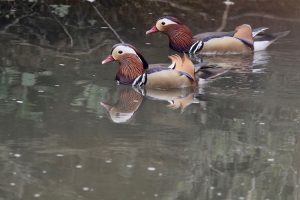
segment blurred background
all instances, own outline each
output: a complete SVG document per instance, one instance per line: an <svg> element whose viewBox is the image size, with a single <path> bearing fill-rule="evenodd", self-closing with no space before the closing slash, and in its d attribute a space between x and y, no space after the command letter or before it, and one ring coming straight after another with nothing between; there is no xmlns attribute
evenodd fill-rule
<svg viewBox="0 0 300 200"><path fill-rule="evenodd" d="M240 0L229 6L220 0L98 0L94 1L72 0L22 0L2 0L0 4L0 194L0 200L15 199L96 199L111 200L126 199L201 200L205 199L214 200L224 199L229 200L295 200L299 199L300 141L299 129L300 123L300 73L299 69L300 55L300 0ZM131 88L117 86L114 80L117 69L117 63L102 66L99 62L110 53L112 45L120 42L100 16L102 15L123 40L136 46L150 63L168 62L167 56L173 52L169 50L167 37L161 34L146 36L145 31L152 27L157 19L163 15L177 16L196 33L219 30L229 31L246 22L254 27L268 26L270 32L291 31L288 36L277 41L265 51L249 56L232 56L203 58L223 66L232 66L244 69L237 72L230 72L194 91L186 90L160 94L155 91L148 91L146 98Z"/></svg>

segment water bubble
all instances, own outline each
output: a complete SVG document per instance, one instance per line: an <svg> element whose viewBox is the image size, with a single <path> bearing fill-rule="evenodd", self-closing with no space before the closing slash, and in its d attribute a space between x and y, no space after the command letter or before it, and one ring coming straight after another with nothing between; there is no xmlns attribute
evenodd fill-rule
<svg viewBox="0 0 300 200"><path fill-rule="evenodd" d="M261 125L262 125L266 124L263 122L258 123Z"/></svg>
<svg viewBox="0 0 300 200"><path fill-rule="evenodd" d="M15 102L21 104L24 102L19 100L17 101Z"/></svg>
<svg viewBox="0 0 300 200"><path fill-rule="evenodd" d="M38 93L44 93L46 91L40 90L38 90Z"/></svg>
<svg viewBox="0 0 300 200"><path fill-rule="evenodd" d="M144 43L147 45L151 45L151 43L147 42L148 43Z"/></svg>
<svg viewBox="0 0 300 200"><path fill-rule="evenodd" d="M18 158L21 157L21 154L14 154L14 157Z"/></svg>
<svg viewBox="0 0 300 200"><path fill-rule="evenodd" d="M43 170L42 173L45 174L48 172L45 170Z"/></svg>
<svg viewBox="0 0 300 200"><path fill-rule="evenodd" d="M210 190L214 190L216 188L212 186L211 185Z"/></svg>
<svg viewBox="0 0 300 200"><path fill-rule="evenodd" d="M158 197L159 195L158 194L154 194L154 197Z"/></svg>
<svg viewBox="0 0 300 200"><path fill-rule="evenodd" d="M75 167L79 169L82 168L82 165L76 165Z"/></svg>
<svg viewBox="0 0 300 200"><path fill-rule="evenodd" d="M125 166L128 168L132 168L134 166L130 164L129 164Z"/></svg>
<svg viewBox="0 0 300 200"><path fill-rule="evenodd" d="M33 196L37 198L41 196L39 193L34 194Z"/></svg>
<svg viewBox="0 0 300 200"><path fill-rule="evenodd" d="M91 190L87 187L83 187L82 190L84 191L88 191Z"/></svg>
<svg viewBox="0 0 300 200"><path fill-rule="evenodd" d="M104 162L106 163L112 163L112 161L113 160L109 159Z"/></svg>
<svg viewBox="0 0 300 200"><path fill-rule="evenodd" d="M217 193L218 196L222 196L222 193L220 192Z"/></svg>
<svg viewBox="0 0 300 200"><path fill-rule="evenodd" d="M64 155L62 154L56 154L57 157L64 157Z"/></svg>
<svg viewBox="0 0 300 200"><path fill-rule="evenodd" d="M16 186L16 184L12 182L11 181L10 186Z"/></svg>
<svg viewBox="0 0 300 200"><path fill-rule="evenodd" d="M157 174L160 176L161 176L164 174L162 173Z"/></svg>
<svg viewBox="0 0 300 200"><path fill-rule="evenodd" d="M275 159L274 158L270 158L268 159L267 160L267 161L272 162L274 162Z"/></svg>
<svg viewBox="0 0 300 200"><path fill-rule="evenodd" d="M148 167L147 169L150 171L155 171L157 169L154 167Z"/></svg>
<svg viewBox="0 0 300 200"><path fill-rule="evenodd" d="M65 66L65 64L63 63L58 64L61 66Z"/></svg>

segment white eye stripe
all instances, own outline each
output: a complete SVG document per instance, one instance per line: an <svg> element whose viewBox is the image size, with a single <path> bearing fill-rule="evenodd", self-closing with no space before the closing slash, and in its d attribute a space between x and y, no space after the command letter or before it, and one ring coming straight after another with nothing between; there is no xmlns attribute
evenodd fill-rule
<svg viewBox="0 0 300 200"><path fill-rule="evenodd" d="M135 50L130 47L126 46L120 46L116 47L113 51L112 54L117 53L119 54L119 52L125 53L129 53L136 54Z"/></svg>
<svg viewBox="0 0 300 200"><path fill-rule="evenodd" d="M158 23L162 25L168 25L173 24L177 24L177 23L173 21L166 18L165 18L158 20Z"/></svg>
<svg viewBox="0 0 300 200"><path fill-rule="evenodd" d="M117 57L123 54L133 54L137 55L136 51L132 48L128 46L122 45L117 46L112 52L111 54L115 60L116 59L119 58Z"/></svg>

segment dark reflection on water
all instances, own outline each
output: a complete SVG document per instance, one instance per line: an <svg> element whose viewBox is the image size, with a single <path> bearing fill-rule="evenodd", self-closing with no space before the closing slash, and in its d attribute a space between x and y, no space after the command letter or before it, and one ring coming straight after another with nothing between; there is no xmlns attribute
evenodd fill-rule
<svg viewBox="0 0 300 200"><path fill-rule="evenodd" d="M299 135L300 112L299 29L299 1L268 1L240 1L231 7L223 30L230 30L238 24L249 23L256 27L267 26L273 31L291 30L291 34L275 43L265 52L259 52L251 56L204 57L204 62L236 69L204 85L196 90L152 91L140 91L116 85L113 79L117 69L116 64L103 66L99 63L110 51L111 46L118 41L88 3L63 1L50 4L7 1L1 2L0 67L0 170L0 199L155 199L271 199L299 200L299 180L300 160L298 154L300 150ZM167 38L162 35L147 37L143 34L161 14L171 14L180 17L197 33L206 30L217 30L220 26L225 7L220 1L182 1L99 1L95 4L124 40L135 44L144 54L150 63L167 62L168 49Z"/></svg>

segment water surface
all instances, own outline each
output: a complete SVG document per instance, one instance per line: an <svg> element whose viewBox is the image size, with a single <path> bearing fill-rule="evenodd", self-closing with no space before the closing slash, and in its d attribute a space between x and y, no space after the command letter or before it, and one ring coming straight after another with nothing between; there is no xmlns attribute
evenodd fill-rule
<svg viewBox="0 0 300 200"><path fill-rule="evenodd" d="M215 200L219 199L238 200L248 199L293 200L299 199L300 141L300 75L299 64L300 60L299 17L300 3L296 0L292 1L240 1L230 7L227 18L223 19L224 30L230 30L242 23L250 23L253 27L266 26L273 32L291 30L289 36L279 40L266 51L256 53L252 56L209 57L204 60L227 66L234 66L243 70L232 71L196 90L171 91L167 93L148 91L145 97L132 88L117 86L114 81L117 64L101 65L100 60L110 53L111 46L119 41L108 28L88 2L62 1L57 4L34 2L1 2L0 67L0 199L97 199L109 200L142 199ZM138 47L150 63L168 62L169 51L166 36L158 34L145 37L145 33L161 15L173 15L181 18L195 33L216 30L221 27L225 6L221 1L96 1L95 5L115 29L123 40Z"/></svg>

